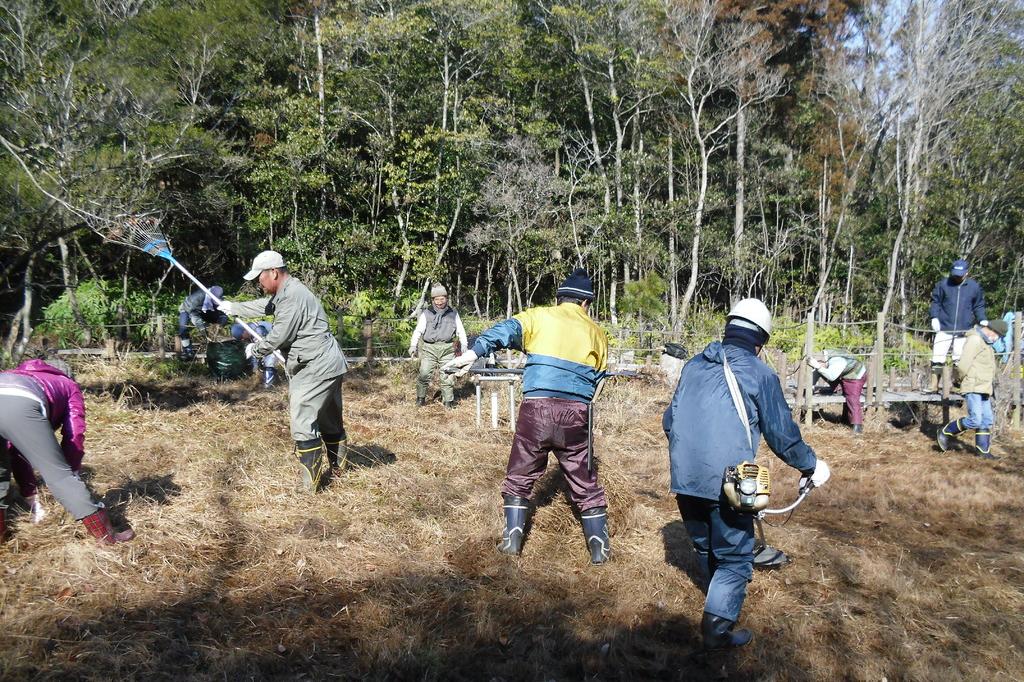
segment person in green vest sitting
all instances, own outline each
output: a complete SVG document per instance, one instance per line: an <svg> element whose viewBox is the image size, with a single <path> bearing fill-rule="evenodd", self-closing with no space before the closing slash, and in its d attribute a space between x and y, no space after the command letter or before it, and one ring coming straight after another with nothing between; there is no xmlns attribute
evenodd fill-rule
<svg viewBox="0 0 1024 682"><path fill-rule="evenodd" d="M862 433L863 414L861 399L866 381L866 368L863 362L847 351L831 349L825 349L823 361L813 356L808 359L808 364L815 369L811 384L817 383L818 378L824 379L829 385L832 391L841 386L845 401L843 416L845 421L850 424L855 434Z"/></svg>

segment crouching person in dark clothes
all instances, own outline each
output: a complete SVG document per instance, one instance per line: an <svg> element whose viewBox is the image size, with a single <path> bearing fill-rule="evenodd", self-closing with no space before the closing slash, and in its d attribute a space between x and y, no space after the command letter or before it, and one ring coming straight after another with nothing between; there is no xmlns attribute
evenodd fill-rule
<svg viewBox="0 0 1024 682"><path fill-rule="evenodd" d="M262 373L261 382L263 388L273 388L277 378L277 356L272 353L261 358L251 353L247 357L254 373ZM256 340L243 324L236 322L231 326L231 333L233 338L246 344L254 343ZM251 325L265 338L269 335L273 327L270 322L262 321Z"/></svg>
<svg viewBox="0 0 1024 682"><path fill-rule="evenodd" d="M520 555L532 487L545 470L549 451L554 452L569 487L570 497L580 512L585 536L593 564L605 563L610 555L605 492L592 468L588 467L589 434L588 411L597 386L607 370L607 335L589 317L588 310L594 295L591 280L583 270L577 270L556 290L556 306L529 309L492 327L479 336L470 351L447 363L443 369L463 368L464 374L476 359L502 348L514 348L528 354L522 386L524 398L520 408L506 474L502 487L505 528L498 549L505 554Z"/></svg>
<svg viewBox="0 0 1024 682"><path fill-rule="evenodd" d="M669 441L671 486L688 533L709 578L702 622L703 645L707 650L743 646L753 638L749 630L734 630L753 572L754 514L733 508L723 493L723 472L728 467L754 461L761 435L775 454L818 486L828 481L829 469L803 440L790 412L776 374L757 357L768 339L771 328L771 316L764 304L755 298L739 301L730 311L722 342L713 342L684 366L670 406L664 414L663 426ZM734 402L727 379L727 370L735 376L738 396Z"/></svg>
<svg viewBox="0 0 1024 682"><path fill-rule="evenodd" d="M31 360L14 369L0 373L0 542L5 538L7 503L11 472L11 457L16 452L26 459L31 468L40 472L52 494L76 520L82 521L86 528L100 543L113 544L130 540L135 536L131 529L120 532L114 531L105 508L93 500L87 488L72 470L64 452L79 454L84 446L85 410L80 388L76 382L59 369L39 360ZM59 427L63 430L64 447L56 441L54 430Z"/></svg>

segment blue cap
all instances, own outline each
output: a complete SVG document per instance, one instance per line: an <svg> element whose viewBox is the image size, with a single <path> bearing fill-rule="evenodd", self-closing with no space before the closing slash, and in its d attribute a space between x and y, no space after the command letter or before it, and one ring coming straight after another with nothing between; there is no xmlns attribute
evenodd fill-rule
<svg viewBox="0 0 1024 682"><path fill-rule="evenodd" d="M967 274L969 269L968 262L963 259L959 259L953 262L950 273L952 276L961 277Z"/></svg>

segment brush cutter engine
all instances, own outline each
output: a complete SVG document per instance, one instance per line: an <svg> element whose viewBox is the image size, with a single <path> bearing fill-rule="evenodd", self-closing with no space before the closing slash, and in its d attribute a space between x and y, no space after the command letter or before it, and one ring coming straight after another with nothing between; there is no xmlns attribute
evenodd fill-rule
<svg viewBox="0 0 1024 682"><path fill-rule="evenodd" d="M756 513L765 509L768 505L770 493L770 477L768 468L751 462L743 461L739 465L726 468L723 477L723 491L731 506L740 512Z"/></svg>

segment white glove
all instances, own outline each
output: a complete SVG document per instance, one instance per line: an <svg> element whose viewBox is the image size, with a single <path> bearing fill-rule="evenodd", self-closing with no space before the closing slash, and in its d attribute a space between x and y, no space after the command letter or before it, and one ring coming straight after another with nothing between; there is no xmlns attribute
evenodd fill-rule
<svg viewBox="0 0 1024 682"><path fill-rule="evenodd" d="M989 322L988 320L980 320L979 324L981 325L979 326L988 326Z"/></svg>
<svg viewBox="0 0 1024 682"><path fill-rule="evenodd" d="M410 358L415 358L417 354L417 350L416 346L410 346L408 349L408 354Z"/></svg>
<svg viewBox="0 0 1024 682"><path fill-rule="evenodd" d="M448 373L453 373L457 376L464 376L478 357L476 353L471 350L465 352L461 355L443 365L441 371Z"/></svg>
<svg viewBox="0 0 1024 682"><path fill-rule="evenodd" d="M939 332L941 328L940 321L936 318L931 318L931 327L934 332Z"/></svg>
<svg viewBox="0 0 1024 682"><path fill-rule="evenodd" d="M218 304L217 309L230 317L230 316L234 316L234 303L230 301L226 300L222 300L220 304Z"/></svg>
<svg viewBox="0 0 1024 682"><path fill-rule="evenodd" d="M826 483L830 477L830 469L826 462L818 457L814 471L810 477L811 484L815 487L820 487ZM802 490L807 484L807 477L802 477L799 482L799 486Z"/></svg>
<svg viewBox="0 0 1024 682"><path fill-rule="evenodd" d="M823 367L823 363L814 357L809 357L807 361L810 366L816 369L820 369Z"/></svg>
<svg viewBox="0 0 1024 682"><path fill-rule="evenodd" d="M246 345L245 350L245 359L252 359L254 354L255 342L251 342Z"/></svg>

